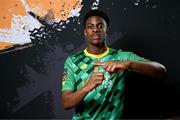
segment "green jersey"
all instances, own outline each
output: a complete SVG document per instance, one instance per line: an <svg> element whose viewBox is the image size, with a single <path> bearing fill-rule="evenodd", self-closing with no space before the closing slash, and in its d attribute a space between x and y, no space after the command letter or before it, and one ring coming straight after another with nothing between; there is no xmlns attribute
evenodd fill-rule
<svg viewBox="0 0 180 120"><path fill-rule="evenodd" d="M73 117L73 119L109 119L107 120L114 119L119 119L122 113L123 108L124 88L125 88L124 84L124 80L125 76L128 71L121 71L116 74L109 74L104 70L102 66L98 66L98 71L103 73L106 79L105 79L101 85L94 89L90 92L84 97L82 102L75 108L75 113ZM129 61L127 60L136 61L145 61L147 60L143 58L138 56L131 52L125 52L121 50L116 50L109 48L105 51L105 52L99 55L95 55L88 53L86 49L83 51L72 56L68 57L64 65L65 73L62 84L62 91L70 90L75 91L76 91L83 87L87 80L89 79L93 72L94 67L93 62L97 62L97 59L100 58L100 62L111 61Z"/></svg>

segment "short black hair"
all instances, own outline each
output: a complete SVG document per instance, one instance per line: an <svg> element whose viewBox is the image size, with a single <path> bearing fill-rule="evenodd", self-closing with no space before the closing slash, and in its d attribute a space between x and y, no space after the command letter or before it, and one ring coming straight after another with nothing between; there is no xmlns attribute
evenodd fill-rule
<svg viewBox="0 0 180 120"><path fill-rule="evenodd" d="M101 11L102 10L94 9L96 10L91 10L86 13L83 20L84 27L85 29L86 22L89 17L94 16L98 16L102 18L106 21L107 25L108 26L109 26L110 20L108 16L105 12Z"/></svg>

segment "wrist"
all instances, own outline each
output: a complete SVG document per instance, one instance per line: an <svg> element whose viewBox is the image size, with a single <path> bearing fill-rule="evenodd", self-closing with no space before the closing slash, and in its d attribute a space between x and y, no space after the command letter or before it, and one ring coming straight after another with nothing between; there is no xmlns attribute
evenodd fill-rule
<svg viewBox="0 0 180 120"><path fill-rule="evenodd" d="M83 86L81 90L84 92L82 93L88 93L89 92L85 86Z"/></svg>

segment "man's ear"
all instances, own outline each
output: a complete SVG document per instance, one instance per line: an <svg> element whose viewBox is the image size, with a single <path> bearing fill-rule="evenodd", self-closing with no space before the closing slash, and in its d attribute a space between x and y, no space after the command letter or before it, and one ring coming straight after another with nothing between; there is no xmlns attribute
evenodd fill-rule
<svg viewBox="0 0 180 120"><path fill-rule="evenodd" d="M88 35L87 34L85 28L84 31L84 36Z"/></svg>

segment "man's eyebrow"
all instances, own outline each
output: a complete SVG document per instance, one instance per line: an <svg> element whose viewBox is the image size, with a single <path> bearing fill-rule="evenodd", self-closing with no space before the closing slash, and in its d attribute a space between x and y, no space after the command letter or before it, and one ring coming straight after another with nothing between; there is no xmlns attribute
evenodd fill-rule
<svg viewBox="0 0 180 120"><path fill-rule="evenodd" d="M88 23L86 24L88 25L94 25L94 24L90 22ZM100 22L95 25L104 24L103 22L102 22Z"/></svg>
<svg viewBox="0 0 180 120"><path fill-rule="evenodd" d="M95 25L92 23L87 23L87 25Z"/></svg>
<svg viewBox="0 0 180 120"><path fill-rule="evenodd" d="M100 25L99 24L105 25L103 24L105 23L101 22L96 25Z"/></svg>

